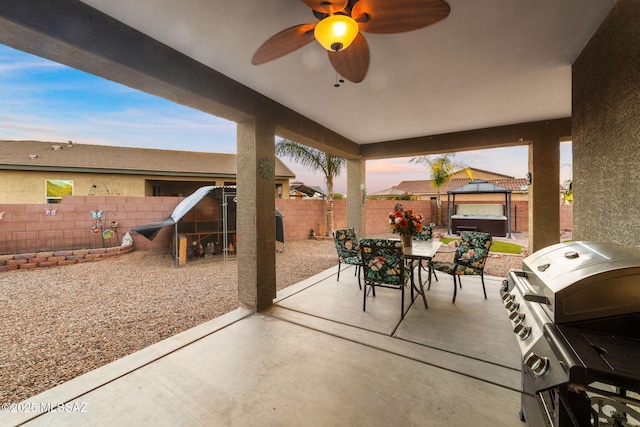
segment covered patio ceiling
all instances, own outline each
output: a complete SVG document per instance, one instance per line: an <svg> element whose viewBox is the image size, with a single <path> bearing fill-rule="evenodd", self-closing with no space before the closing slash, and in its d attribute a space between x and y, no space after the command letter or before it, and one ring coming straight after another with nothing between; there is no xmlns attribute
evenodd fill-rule
<svg viewBox="0 0 640 427"><path fill-rule="evenodd" d="M314 42L280 59L258 66L251 65L251 57L262 42L279 31L298 24L318 21L302 1L290 0L253 1L145 0L54 0L43 3L36 0L7 1L0 5L0 42L235 121L266 114L277 118L279 134L351 158L375 158L383 155L373 146L408 139L421 138L420 152L429 152L428 137L444 134L571 117L571 65L616 0L546 0L532 1L490 0L448 0L452 12L444 21L415 31L393 34L365 34L372 55L368 75L362 83L347 82L335 88L336 75L322 47ZM414 154L418 149L409 144L392 152L398 156ZM150 37L142 39L119 21ZM475 143L477 149L492 146L487 140ZM108 17L86 8L85 4L104 12ZM451 151L472 148L451 145Z"/></svg>

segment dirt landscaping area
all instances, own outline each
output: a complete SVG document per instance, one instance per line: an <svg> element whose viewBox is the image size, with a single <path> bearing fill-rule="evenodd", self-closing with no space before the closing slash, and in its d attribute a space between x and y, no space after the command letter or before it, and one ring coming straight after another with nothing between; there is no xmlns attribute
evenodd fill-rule
<svg viewBox="0 0 640 427"><path fill-rule="evenodd" d="M98 262L32 270L0 273L0 317L4 320L0 335L0 403L16 403L103 365L235 309L239 306L237 295L237 264L235 260L228 261L196 260L176 270L169 254L150 251L139 251ZM333 240L287 241L284 252L276 254L278 291L337 264ZM492 254L486 266L486 275L504 277L510 268L520 268L522 256ZM437 257L451 257L450 252Z"/></svg>

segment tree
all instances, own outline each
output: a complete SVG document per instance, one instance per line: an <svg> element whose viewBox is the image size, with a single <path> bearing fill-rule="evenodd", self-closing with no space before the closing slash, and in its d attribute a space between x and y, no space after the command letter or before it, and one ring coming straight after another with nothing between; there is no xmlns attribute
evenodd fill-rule
<svg viewBox="0 0 640 427"><path fill-rule="evenodd" d="M410 158L411 162L424 165L428 167L432 176L432 186L436 189L437 193L436 203L437 207L437 221L438 225L442 225L442 204L441 199L442 189L448 182L456 169L461 169L465 170L468 176L473 179L471 171L467 166L460 162L454 162L455 153L446 153L441 155L431 156L414 156Z"/></svg>
<svg viewBox="0 0 640 427"><path fill-rule="evenodd" d="M327 217L326 236L330 236L333 230L334 223L333 204L334 197L333 188L333 184L334 178L338 177L346 162L345 159L328 154L320 150L303 145L287 139L282 139L276 142L276 155L290 158L295 162L307 167L314 171L321 171L324 175L324 181L327 187L327 195L326 199L327 207Z"/></svg>

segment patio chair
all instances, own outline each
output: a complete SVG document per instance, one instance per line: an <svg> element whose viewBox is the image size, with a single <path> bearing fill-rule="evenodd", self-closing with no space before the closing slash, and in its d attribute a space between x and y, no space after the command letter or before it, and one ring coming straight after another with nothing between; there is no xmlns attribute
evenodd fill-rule
<svg viewBox="0 0 640 427"><path fill-rule="evenodd" d="M375 288L380 287L401 290L401 317L404 317L404 299L405 287L411 282L409 269L405 269L405 260L403 254L402 242L397 240L391 240L366 238L360 240L360 249L362 260L362 266L364 274L363 311L366 311L367 291L367 285L375 298Z"/></svg>
<svg viewBox="0 0 640 427"><path fill-rule="evenodd" d="M456 249L453 262L439 261L431 261L431 268L453 276L454 288L453 301L451 302L455 303L457 292L457 285L461 286L461 275L480 275L485 300L487 298L484 280L484 269L492 242L492 236L488 233L469 231L464 231L461 235L461 240L460 244Z"/></svg>
<svg viewBox="0 0 640 427"><path fill-rule="evenodd" d="M427 225L423 227L421 232L414 235L413 235L412 239L415 240L420 240L427 241L432 239L433 237L433 228L431 225Z"/></svg>
<svg viewBox="0 0 640 427"><path fill-rule="evenodd" d="M362 289L360 275L360 269L362 264L357 236L354 228L346 228L333 231L334 241L338 256L338 270L337 281L339 281L341 268L341 263L357 266L355 273L358 277L358 284L360 289Z"/></svg>
<svg viewBox="0 0 640 427"><path fill-rule="evenodd" d="M412 236L412 240L423 241L430 241L433 237L433 227L430 225L423 225L422 231ZM428 275L429 273L428 265L425 265L421 263L419 265ZM436 274L432 270L435 280L438 280ZM412 266L413 268L413 263Z"/></svg>

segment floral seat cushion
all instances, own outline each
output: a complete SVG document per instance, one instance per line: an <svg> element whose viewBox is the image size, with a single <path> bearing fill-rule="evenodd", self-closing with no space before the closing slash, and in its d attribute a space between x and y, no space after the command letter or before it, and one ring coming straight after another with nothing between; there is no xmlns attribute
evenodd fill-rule
<svg viewBox="0 0 640 427"><path fill-rule="evenodd" d="M336 248L338 254L339 262L343 262L347 264L358 265L360 264L360 258L359 245L354 228L343 229L335 230L334 235L334 240Z"/></svg>
<svg viewBox="0 0 640 427"><path fill-rule="evenodd" d="M468 275L481 275L486 262L487 250L475 250L471 249L470 251L463 254L461 256L456 262L438 261L431 261L432 268L438 271L441 271L447 274Z"/></svg>
<svg viewBox="0 0 640 427"><path fill-rule="evenodd" d="M460 245L457 248L453 262L439 261L432 261L432 267L436 270L449 274L466 275L482 275L492 242L492 237L489 233L473 232L469 231L462 233Z"/></svg>
<svg viewBox="0 0 640 427"><path fill-rule="evenodd" d="M366 281L402 286L406 286L410 279L410 272L404 268L404 258L402 255L402 243L398 241L379 239L362 239L360 242L362 257L362 261L364 268Z"/></svg>
<svg viewBox="0 0 640 427"><path fill-rule="evenodd" d="M342 258L341 257L340 262L347 264L355 265L359 265L361 262L361 260L359 256L356 256L352 257Z"/></svg>

